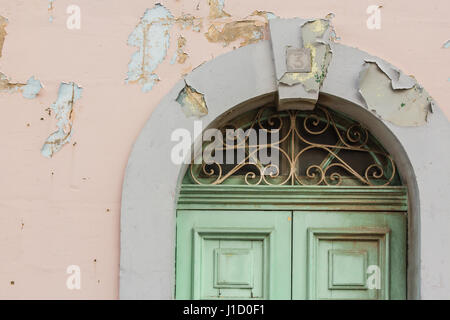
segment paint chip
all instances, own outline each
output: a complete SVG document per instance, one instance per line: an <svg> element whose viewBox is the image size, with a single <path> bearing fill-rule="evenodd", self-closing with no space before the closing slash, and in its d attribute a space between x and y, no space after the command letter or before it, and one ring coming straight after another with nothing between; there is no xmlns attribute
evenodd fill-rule
<svg viewBox="0 0 450 320"><path fill-rule="evenodd" d="M201 117L207 115L208 111L206 103L204 98L204 94L198 92L193 88L186 83L185 86L180 92L176 100L182 107L182 111L185 113L186 117Z"/></svg>
<svg viewBox="0 0 450 320"><path fill-rule="evenodd" d="M53 133L48 137L41 150L41 154L46 157L50 158L66 144L69 142L72 134L73 116L73 108L75 101L81 98L82 88L73 82L68 83L61 83L58 92L57 100L51 105L51 109L55 114L58 130Z"/></svg>
<svg viewBox="0 0 450 320"><path fill-rule="evenodd" d="M28 80L26 85L22 87L22 94L25 98L30 99L31 99L35 98L42 88L41 82L33 77L32 75L32 77Z"/></svg>

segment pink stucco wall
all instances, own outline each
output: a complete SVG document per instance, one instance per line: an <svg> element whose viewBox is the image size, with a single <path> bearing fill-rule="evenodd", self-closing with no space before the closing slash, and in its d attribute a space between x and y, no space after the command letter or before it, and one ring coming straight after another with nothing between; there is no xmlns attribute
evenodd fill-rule
<svg viewBox="0 0 450 320"><path fill-rule="evenodd" d="M26 99L19 93L0 92L0 165L0 298L89 298L112 299L118 297L120 200L124 170L133 143L153 109L182 74L222 53L232 50L234 45L208 42L203 35L207 26L199 33L174 26L167 58L156 70L161 79L150 92L144 93L138 84L124 84L130 58L136 49L127 45L127 39L146 9L152 7L156 1L142 0L125 1L113 0L55 0L50 11L45 0L0 0L0 15L8 19L7 32L0 62L0 71L16 82L25 82L32 74L41 81L44 87L35 99ZM360 0L335 1L331 0L264 0L225 0L225 10L235 19L244 18L256 10L270 11L283 18L297 17L318 18L332 12L336 15L333 21L341 43L359 48L390 62L418 80L434 98L446 114L450 117L450 49L441 48L450 37L449 0L398 0L390 1ZM76 102L73 112L73 135L70 142L50 159L43 157L39 149L56 127L56 120L45 111L56 100L59 83L74 81L83 88L82 98ZM208 16L207 0L161 0L162 4L174 14L189 13L199 17ZM184 64L168 63L176 49L176 36L182 33L187 40L185 51L190 55ZM367 7L372 4L381 5L381 30L370 30L366 27ZM81 269L81 290L69 290L66 286L66 267L77 264ZM81 9L81 30L68 30L66 7L76 3Z"/></svg>

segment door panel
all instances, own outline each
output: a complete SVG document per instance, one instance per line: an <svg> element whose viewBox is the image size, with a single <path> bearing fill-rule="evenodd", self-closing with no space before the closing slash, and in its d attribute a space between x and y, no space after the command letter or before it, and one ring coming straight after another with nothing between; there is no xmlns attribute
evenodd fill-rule
<svg viewBox="0 0 450 320"><path fill-rule="evenodd" d="M293 299L406 299L406 216L402 213L369 213L347 212L305 212L295 211L293 217L294 224L293 229Z"/></svg>
<svg viewBox="0 0 450 320"><path fill-rule="evenodd" d="M210 211L178 210L177 215L176 291L176 299L252 299L291 299L291 225L292 212L276 211L259 212L253 211Z"/></svg>

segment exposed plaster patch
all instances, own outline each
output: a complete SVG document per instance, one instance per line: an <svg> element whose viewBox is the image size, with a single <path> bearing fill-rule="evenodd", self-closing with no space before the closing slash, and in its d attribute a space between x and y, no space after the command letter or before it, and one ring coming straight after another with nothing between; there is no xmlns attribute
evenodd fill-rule
<svg viewBox="0 0 450 320"><path fill-rule="evenodd" d="M182 106L182 110L187 117L201 117L207 115L208 111L206 103L204 98L204 94L200 93L186 83L184 88L180 92L175 100Z"/></svg>
<svg viewBox="0 0 450 320"><path fill-rule="evenodd" d="M128 66L128 70L126 83L137 82L142 85L142 91L147 92L151 90L155 82L159 81L158 75L154 72L157 66L163 61L166 56L170 40L169 31L173 22L173 17L169 10L160 4L156 4L152 9L147 9L144 14L139 23L130 35L128 39L128 45L140 48L132 56Z"/></svg>
<svg viewBox="0 0 450 320"><path fill-rule="evenodd" d="M331 36L333 29L329 20L327 19L318 19L305 22L301 27L301 31L304 48L310 49L311 53L311 72L302 73L298 72L285 72L278 82L291 86L298 84L302 84L306 91L312 93L318 93L321 86L326 76L328 67L332 57L331 42Z"/></svg>
<svg viewBox="0 0 450 320"><path fill-rule="evenodd" d="M55 0L48 0L48 11L50 15L49 18L49 22L53 22L53 17L52 13L54 9L54 4Z"/></svg>
<svg viewBox="0 0 450 320"><path fill-rule="evenodd" d="M230 17L230 14L226 13L224 10L225 0L208 0L208 4L210 8L209 17L211 19L213 19L225 17Z"/></svg>
<svg viewBox="0 0 450 320"><path fill-rule="evenodd" d="M21 87L25 85L26 84L20 83L11 83L7 76L4 74L0 72L0 92L13 92L18 91Z"/></svg>
<svg viewBox="0 0 450 320"><path fill-rule="evenodd" d="M181 16L174 19L174 23L180 24L182 29L187 29L191 27L193 31L199 32L202 27L202 19L198 17L194 16L190 14L182 14Z"/></svg>
<svg viewBox="0 0 450 320"><path fill-rule="evenodd" d="M42 85L40 81L36 79L33 76L28 80L26 85L22 87L22 94L25 98L30 99L34 99L40 91L42 89Z"/></svg>
<svg viewBox="0 0 450 320"><path fill-rule="evenodd" d="M48 0L48 11L52 11L54 9L53 4L55 1L56 0Z"/></svg>
<svg viewBox="0 0 450 320"><path fill-rule="evenodd" d="M268 20L274 19L279 17L278 16L272 12L264 11L255 10L250 16L259 16L264 18Z"/></svg>
<svg viewBox="0 0 450 320"><path fill-rule="evenodd" d="M205 18L187 14L183 14L175 18L168 9L158 3L151 9L147 9L140 21L128 39L128 45L140 48L132 56L129 62L126 83L138 83L142 85L142 92L149 92L160 79L155 72L157 66L163 62L167 56L167 51L170 44L170 32L173 25L179 25L182 30L189 29L195 32L201 32L206 23L207 31L204 35L207 40L214 43L222 43L225 47L234 41L241 40L240 46L257 42L264 39L267 26L269 20L277 17L274 13L256 10L248 17L255 17L251 19L246 18L237 20L224 11L224 0L209 0L210 15ZM170 60L171 65L176 62L183 63L188 56L180 47L180 39L179 37L177 53ZM186 39L181 36L183 42L182 46L186 45Z"/></svg>
<svg viewBox="0 0 450 320"><path fill-rule="evenodd" d="M33 77L35 76L30 77L26 84L24 83L11 83L7 76L0 72L0 92L6 92L10 93L15 92L22 92L23 97L28 98L26 99L31 99L35 98L42 88L41 82Z"/></svg>
<svg viewBox="0 0 450 320"><path fill-rule="evenodd" d="M178 64L183 64L186 60L188 58L188 54L183 51L184 47L186 44L186 40L183 36L179 36L177 42L177 49L172 58L170 63L173 64L176 62L180 63Z"/></svg>
<svg viewBox="0 0 450 320"><path fill-rule="evenodd" d="M383 119L400 126L420 126L425 124L428 116L432 111L433 101L429 94L416 82L411 85L410 80L404 80L404 77L397 77L398 70L385 64L382 69L379 63L367 59L360 76L359 85L359 90L367 105L368 109L375 113ZM393 80L390 76L394 76ZM394 87L395 80L397 82Z"/></svg>
<svg viewBox="0 0 450 320"><path fill-rule="evenodd" d="M7 34L6 29L7 23L8 25L8 20L2 16L0 16L0 58L2 55L2 51L5 38Z"/></svg>
<svg viewBox="0 0 450 320"><path fill-rule="evenodd" d="M215 24L211 24L205 36L210 42L221 43L225 46L229 45L232 42L241 39L240 46L244 46L253 43L257 42L263 39L265 26L267 24L254 20L242 20L240 21L235 21L227 23L219 30Z"/></svg>
<svg viewBox="0 0 450 320"><path fill-rule="evenodd" d="M51 105L51 109L55 114L58 130L53 133L48 137L41 150L41 154L46 157L50 158L66 144L69 142L72 134L73 116L73 108L75 101L81 98L82 90L83 89L71 81L70 83L61 83L58 92L57 100Z"/></svg>

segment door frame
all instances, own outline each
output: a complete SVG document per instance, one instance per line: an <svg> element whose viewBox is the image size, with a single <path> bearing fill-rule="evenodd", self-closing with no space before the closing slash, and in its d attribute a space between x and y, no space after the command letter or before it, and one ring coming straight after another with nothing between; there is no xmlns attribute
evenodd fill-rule
<svg viewBox="0 0 450 320"><path fill-rule="evenodd" d="M189 185L181 185L177 206L177 210L184 209L230 210L234 209L241 210L275 210L310 211L314 210L325 211L353 211L408 212L408 189L404 186L377 187L365 186L303 186L299 185L293 186L273 186L263 185L259 186L237 185Z"/></svg>

